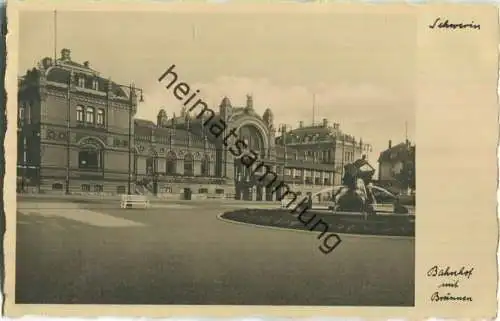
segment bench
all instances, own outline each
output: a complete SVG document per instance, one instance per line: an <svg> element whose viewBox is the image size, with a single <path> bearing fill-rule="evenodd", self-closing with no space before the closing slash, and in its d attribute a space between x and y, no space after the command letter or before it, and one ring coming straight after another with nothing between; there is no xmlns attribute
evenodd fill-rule
<svg viewBox="0 0 500 321"><path fill-rule="evenodd" d="M143 208L148 208L150 205L150 203L146 196L142 195L122 195L121 199L121 203L120 207L123 208L132 208L136 206Z"/></svg>

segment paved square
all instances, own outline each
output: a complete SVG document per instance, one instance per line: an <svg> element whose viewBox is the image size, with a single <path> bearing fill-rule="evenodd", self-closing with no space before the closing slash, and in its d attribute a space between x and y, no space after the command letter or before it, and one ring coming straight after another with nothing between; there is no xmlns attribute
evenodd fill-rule
<svg viewBox="0 0 500 321"><path fill-rule="evenodd" d="M247 225L240 225L219 221L217 215L230 209L231 204L212 202L175 202L153 205L151 209L119 209L118 202L76 203L37 200L36 202L22 201L18 203L16 286L16 302L23 303L135 304L224 304L247 305L357 305L413 306L414 301L414 284L415 244L414 239L344 236L342 244L331 254L325 255L318 250L318 241L315 234L290 231L279 231Z"/></svg>

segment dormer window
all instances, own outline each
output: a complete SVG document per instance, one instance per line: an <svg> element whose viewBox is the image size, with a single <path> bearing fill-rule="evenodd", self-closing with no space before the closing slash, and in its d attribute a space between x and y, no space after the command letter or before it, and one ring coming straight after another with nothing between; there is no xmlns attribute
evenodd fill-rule
<svg viewBox="0 0 500 321"><path fill-rule="evenodd" d="M99 84L97 79L93 79L92 85L92 89L96 91L100 90L99 89Z"/></svg>
<svg viewBox="0 0 500 321"><path fill-rule="evenodd" d="M78 87L80 87L84 88L85 86L85 78L83 76L79 76L77 81L78 83Z"/></svg>

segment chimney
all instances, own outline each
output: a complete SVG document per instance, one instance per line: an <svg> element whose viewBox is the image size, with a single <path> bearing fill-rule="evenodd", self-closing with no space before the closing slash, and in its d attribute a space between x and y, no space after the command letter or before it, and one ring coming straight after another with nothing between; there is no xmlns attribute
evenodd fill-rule
<svg viewBox="0 0 500 321"><path fill-rule="evenodd" d="M85 68L90 68L90 64L89 61L85 61L83 64Z"/></svg>
<svg viewBox="0 0 500 321"><path fill-rule="evenodd" d="M323 127L326 127L324 128L328 127L328 120L325 118L323 118Z"/></svg>
<svg viewBox="0 0 500 321"><path fill-rule="evenodd" d="M389 149L392 148L392 140L389 140L388 147Z"/></svg>
<svg viewBox="0 0 500 321"><path fill-rule="evenodd" d="M303 121L299 121L299 128L303 128L304 122Z"/></svg>

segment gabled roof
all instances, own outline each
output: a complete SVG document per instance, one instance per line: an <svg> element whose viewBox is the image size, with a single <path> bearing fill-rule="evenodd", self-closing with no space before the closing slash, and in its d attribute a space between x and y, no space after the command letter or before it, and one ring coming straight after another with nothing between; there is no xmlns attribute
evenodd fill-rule
<svg viewBox="0 0 500 321"><path fill-rule="evenodd" d="M380 153L378 161L380 162L389 161L391 162L396 161L402 161L407 160L412 157L414 157L415 149L415 145L412 146L409 142L403 142L396 145Z"/></svg>

